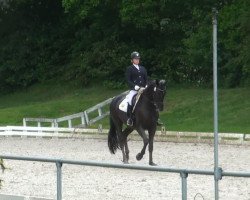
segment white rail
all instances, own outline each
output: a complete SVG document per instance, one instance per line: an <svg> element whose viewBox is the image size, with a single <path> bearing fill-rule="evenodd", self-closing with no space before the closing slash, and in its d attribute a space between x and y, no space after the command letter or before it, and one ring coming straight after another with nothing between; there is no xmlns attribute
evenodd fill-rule
<svg viewBox="0 0 250 200"><path fill-rule="evenodd" d="M47 127L35 127L13 126L7 126L5 127L0 127L0 136L17 136L24 137L22 136L45 137L62 137L66 138L73 137L86 137L86 134L91 136L90 138L107 138L108 129L104 129L102 130L98 129L76 128L69 128ZM214 133L194 132L189 132L167 131L157 131L155 139L156 141L179 142L187 142L208 143L212 143L214 138ZM250 145L250 134L238 133L219 133L219 142L222 144L239 144ZM134 132L130 135L132 139L139 139L138 133Z"/></svg>
<svg viewBox="0 0 250 200"><path fill-rule="evenodd" d="M38 127L42 127L42 123L50 123L51 127L59 127L59 123L66 122L68 123L68 128L77 127L86 127L91 125L104 118L109 115L109 111L104 111L104 107L110 104L114 97L112 97L82 112L77 113L58 118L23 118L23 126L28 126L28 122L36 122ZM73 125L73 120L76 121L77 119L81 121L79 125L79 121L77 125ZM90 114L95 112L98 115L91 119ZM128 91L126 91L121 94L125 94L129 92Z"/></svg>

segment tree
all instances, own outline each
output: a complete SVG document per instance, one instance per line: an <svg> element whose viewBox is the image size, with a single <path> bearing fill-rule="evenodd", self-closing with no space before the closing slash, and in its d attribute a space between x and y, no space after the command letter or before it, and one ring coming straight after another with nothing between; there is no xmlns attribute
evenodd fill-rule
<svg viewBox="0 0 250 200"><path fill-rule="evenodd" d="M245 54L245 49L250 45L246 45L248 35L245 26L243 22L250 19L246 15L249 11L249 6L246 6L247 0L239 0L241 1L223 2L224 3L219 12L218 29L219 27L218 36L218 50L219 74L221 85L232 87L238 86L243 83L248 76L245 70L249 65L246 64L247 58ZM190 70L190 76L194 76L196 74L201 77L195 77L191 80L199 81L203 81L207 82L212 80L212 41L211 34L212 36L211 27L211 15L207 13L202 12L202 10L193 10L194 18L201 22L194 31L190 32L188 37L184 39L184 43L187 49L186 54L183 58L187 60L187 70Z"/></svg>
<svg viewBox="0 0 250 200"><path fill-rule="evenodd" d="M148 70L149 75L154 78L163 78L173 83L189 83L197 85L210 85L212 80L212 39L211 10L215 5L219 10L219 41L218 45L219 55L219 73L221 85L232 87L249 83L249 39L249 0L208 0L200 2L192 0L148 0L144 1L134 0L57 0L53 1L49 0L10 0L0 6L0 90L13 90L51 79L59 79L63 81L73 81L83 86L97 80L103 82L107 85L115 87L123 85L125 69L130 63L130 53L135 50L140 52L142 56L142 63Z"/></svg>

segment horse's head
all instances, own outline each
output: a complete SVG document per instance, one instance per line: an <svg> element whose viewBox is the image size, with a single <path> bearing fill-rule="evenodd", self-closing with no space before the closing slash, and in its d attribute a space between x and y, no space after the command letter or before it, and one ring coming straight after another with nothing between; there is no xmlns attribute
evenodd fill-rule
<svg viewBox="0 0 250 200"><path fill-rule="evenodd" d="M154 101L156 105L156 106L161 112L164 108L164 99L166 92L166 81L164 80L159 80L161 81L156 80L156 86L154 96Z"/></svg>
<svg viewBox="0 0 250 200"><path fill-rule="evenodd" d="M152 102L153 102L157 109L160 109L158 110L162 111L164 107L164 103L163 103L166 92L166 84L165 80L159 80L161 81L155 80L149 82L147 87L145 91L145 93Z"/></svg>

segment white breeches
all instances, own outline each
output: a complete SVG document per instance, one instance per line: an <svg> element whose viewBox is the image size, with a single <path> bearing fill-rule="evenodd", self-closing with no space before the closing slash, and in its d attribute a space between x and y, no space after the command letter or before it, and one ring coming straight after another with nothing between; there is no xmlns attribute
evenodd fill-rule
<svg viewBox="0 0 250 200"><path fill-rule="evenodd" d="M138 93L138 91L132 90L131 89L129 93L126 97L128 102L130 106L131 104L132 106L132 99L134 95Z"/></svg>

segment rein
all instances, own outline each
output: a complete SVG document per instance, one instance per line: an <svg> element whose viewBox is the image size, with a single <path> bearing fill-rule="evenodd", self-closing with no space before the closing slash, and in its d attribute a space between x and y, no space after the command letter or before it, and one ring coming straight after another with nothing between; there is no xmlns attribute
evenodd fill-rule
<svg viewBox="0 0 250 200"><path fill-rule="evenodd" d="M158 90L162 92L166 91L158 88L157 88L155 89Z"/></svg>

